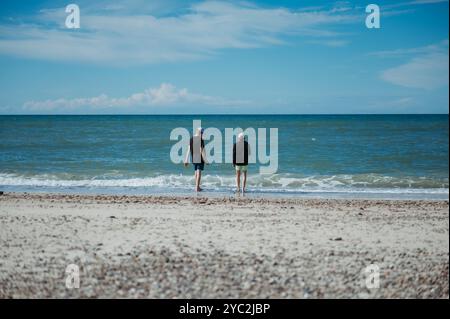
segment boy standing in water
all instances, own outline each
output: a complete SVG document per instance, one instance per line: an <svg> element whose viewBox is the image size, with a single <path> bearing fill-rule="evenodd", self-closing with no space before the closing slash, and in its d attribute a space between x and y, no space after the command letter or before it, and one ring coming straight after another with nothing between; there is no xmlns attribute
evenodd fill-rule
<svg viewBox="0 0 450 319"><path fill-rule="evenodd" d="M250 154L250 148L248 142L244 140L244 134L240 133L238 136L238 141L233 146L233 165L236 171L236 180L237 192L240 192L240 183L241 171L244 175L243 180L243 186L242 190L243 194L246 190L247 174L248 161L248 157Z"/></svg>
<svg viewBox="0 0 450 319"><path fill-rule="evenodd" d="M190 138L190 142L188 151L183 165L187 166L188 164L189 154L191 154L191 159L194 166L195 187L197 192L202 191L202 188L200 187L201 181L201 172L203 171L205 162L207 165L206 156L204 148L204 141L202 137L204 130L203 128L197 128L196 135Z"/></svg>

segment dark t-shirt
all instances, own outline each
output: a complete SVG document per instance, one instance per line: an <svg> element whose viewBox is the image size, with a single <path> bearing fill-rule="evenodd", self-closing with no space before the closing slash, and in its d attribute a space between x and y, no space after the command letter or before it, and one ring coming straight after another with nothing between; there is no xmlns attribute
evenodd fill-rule
<svg viewBox="0 0 450 319"><path fill-rule="evenodd" d="M233 165L241 166L248 165L248 155L249 145L247 141L242 141L244 142L238 142L233 145ZM236 153L244 151L242 152L244 153L240 155Z"/></svg>
<svg viewBox="0 0 450 319"><path fill-rule="evenodd" d="M190 150L192 163L197 164L204 163L203 157L201 155L202 150L203 152L204 146L204 140L200 137L202 136L195 136L190 138ZM195 145L198 149L194 149L194 138L195 140Z"/></svg>

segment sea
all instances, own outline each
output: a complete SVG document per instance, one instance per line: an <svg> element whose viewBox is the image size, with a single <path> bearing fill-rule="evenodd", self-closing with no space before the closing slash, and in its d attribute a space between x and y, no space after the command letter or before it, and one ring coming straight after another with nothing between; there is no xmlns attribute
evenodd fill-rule
<svg viewBox="0 0 450 319"><path fill-rule="evenodd" d="M223 134L220 151L224 154L232 145L225 142L225 129L231 129L266 128L267 155L270 149L270 128L277 129L277 171L261 174L262 163L249 164L247 196L268 197L418 199L432 199L445 200L449 198L449 119L446 115L6 115L0 116L0 192L35 192L91 194L194 195L194 168L172 161L170 153L177 141L169 139L174 129L185 128L192 134L194 120L200 120L202 128L215 128ZM234 196L235 184L235 171L224 155L223 161L206 165L202 175L203 196Z"/></svg>

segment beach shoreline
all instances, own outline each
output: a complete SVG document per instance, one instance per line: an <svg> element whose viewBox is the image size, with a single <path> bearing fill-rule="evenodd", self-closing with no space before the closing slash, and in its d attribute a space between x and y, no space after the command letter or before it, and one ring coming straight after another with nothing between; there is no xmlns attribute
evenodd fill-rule
<svg viewBox="0 0 450 319"><path fill-rule="evenodd" d="M25 199L74 201L93 200L97 201L118 202L122 200L144 203L173 203L174 200L184 200L193 202L206 200L213 204L224 202L238 202L257 203L261 204L268 203L288 203L296 204L318 202L316 203L333 201L340 202L358 202L366 203L375 202L379 204L385 202L396 202L405 203L410 202L417 204L421 202L425 203L442 202L449 202L449 198L444 197L432 198L399 197L391 196L382 197L383 194L374 193L380 197L366 197L349 193L341 193L349 196L338 197L334 197L332 192L330 196L324 196L329 193L318 193L317 197L312 193L305 193L304 196L300 196L296 193L288 193L252 192L238 193L234 191L220 192L213 192L206 190L199 192L192 190L178 193L169 191L161 192L145 193L95 192L64 191L54 192L45 190L43 191L2 191L0 195L6 198Z"/></svg>
<svg viewBox="0 0 450 319"><path fill-rule="evenodd" d="M311 199L324 200L328 199L343 200L381 200L448 201L449 197L448 189L431 190L398 190L394 191L380 190L314 190L294 191L281 189L276 191L272 190L268 190L254 189L251 187L244 193L237 194L234 187L229 187L222 189L211 189L206 187L200 192L194 192L193 187L177 188L125 188L115 187L93 188L86 187L72 188L55 187L47 188L43 188L29 187L31 188L4 186L1 190L5 193L16 194L32 194L43 195L50 194L63 196L67 195L76 196L134 196L138 197L185 198L189 197L222 198L261 199L278 200L276 199L297 200L304 200Z"/></svg>
<svg viewBox="0 0 450 319"><path fill-rule="evenodd" d="M448 268L449 264L449 221L448 200L416 200L268 198L242 197L94 195L34 193L4 193L0 198L0 298L66 298L77 297L100 298L449 298ZM74 263L80 267L80 289L69 289L65 287L66 266ZM367 289L365 268L374 264L380 268L380 288Z"/></svg>

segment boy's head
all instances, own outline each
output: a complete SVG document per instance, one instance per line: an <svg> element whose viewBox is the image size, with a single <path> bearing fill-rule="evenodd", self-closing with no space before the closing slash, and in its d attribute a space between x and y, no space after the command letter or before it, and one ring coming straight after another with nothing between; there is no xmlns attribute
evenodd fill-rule
<svg viewBox="0 0 450 319"><path fill-rule="evenodd" d="M196 131L196 135L202 135L204 131L205 130L201 127L198 127Z"/></svg>

